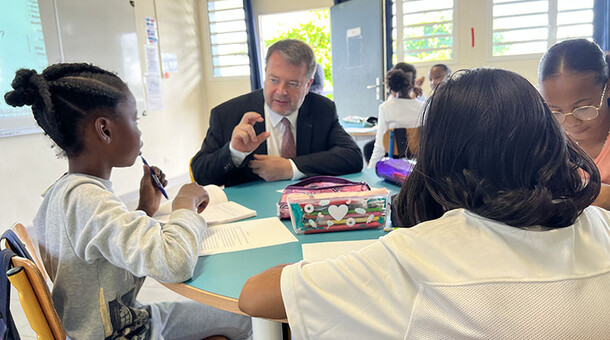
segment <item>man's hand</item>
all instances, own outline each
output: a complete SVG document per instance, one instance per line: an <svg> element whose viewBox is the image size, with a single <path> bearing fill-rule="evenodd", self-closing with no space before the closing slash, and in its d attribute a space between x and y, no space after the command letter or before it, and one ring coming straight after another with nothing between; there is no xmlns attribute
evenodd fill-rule
<svg viewBox="0 0 610 340"><path fill-rule="evenodd" d="M253 160L248 163L253 172L268 182L280 180L291 179L293 175L290 160L277 156L261 155L255 154Z"/></svg>
<svg viewBox="0 0 610 340"><path fill-rule="evenodd" d="M414 83L414 87L422 88L420 87L422 87L425 80L425 77L423 76L421 76L417 78Z"/></svg>
<svg viewBox="0 0 610 340"><path fill-rule="evenodd" d="M270 132L263 132L257 136L254 129L254 123L261 122L264 120L260 114L255 112L246 112L243 116L239 124L233 129L231 140L231 146L237 151L245 153L249 153L253 151L264 141L270 136Z"/></svg>

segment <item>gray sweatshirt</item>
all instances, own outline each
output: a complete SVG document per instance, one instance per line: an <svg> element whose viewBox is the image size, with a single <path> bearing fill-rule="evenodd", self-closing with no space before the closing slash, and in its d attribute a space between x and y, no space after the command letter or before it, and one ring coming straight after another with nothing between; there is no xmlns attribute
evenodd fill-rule
<svg viewBox="0 0 610 340"><path fill-rule="evenodd" d="M165 282L181 282L191 277L198 258L200 241L206 227L205 220L195 212L185 209L176 210L171 215L168 223L164 225L140 211L128 211L125 205L112 191L112 182L95 177L79 174L67 174L60 178L44 195L43 201L34 221L42 259L53 283L52 295L55 306L69 337L75 339L147 339L151 326L155 327L155 320L151 320L151 308L138 308L134 306L136 296L146 276Z"/></svg>

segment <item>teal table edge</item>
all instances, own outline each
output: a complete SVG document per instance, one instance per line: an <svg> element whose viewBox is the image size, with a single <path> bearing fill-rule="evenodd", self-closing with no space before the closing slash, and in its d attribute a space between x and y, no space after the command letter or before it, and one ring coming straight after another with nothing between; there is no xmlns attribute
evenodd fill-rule
<svg viewBox="0 0 610 340"><path fill-rule="evenodd" d="M307 243L375 239L386 234L382 229L371 229L301 235L296 234L289 219L282 221L288 230L296 236L297 242L247 250L199 257L192 279L183 282L188 286L214 294L234 299L238 298L244 284L248 278L267 269L280 264L297 262L303 259L301 245ZM259 181L226 188L224 190L229 200L234 201L257 211L257 218L273 217L277 216L276 204L280 199L282 189L294 181L265 182ZM366 169L359 173L339 176L354 181L364 181L372 188L378 188L385 187L393 194L399 193L400 187L379 178L372 169Z"/></svg>

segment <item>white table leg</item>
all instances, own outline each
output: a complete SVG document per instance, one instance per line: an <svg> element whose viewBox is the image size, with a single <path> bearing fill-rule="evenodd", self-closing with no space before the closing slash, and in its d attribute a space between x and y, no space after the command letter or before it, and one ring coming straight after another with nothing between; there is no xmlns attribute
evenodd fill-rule
<svg viewBox="0 0 610 340"><path fill-rule="evenodd" d="M282 340L282 325L280 322L272 321L265 319L256 318L252 317L252 327L253 333L252 340Z"/></svg>

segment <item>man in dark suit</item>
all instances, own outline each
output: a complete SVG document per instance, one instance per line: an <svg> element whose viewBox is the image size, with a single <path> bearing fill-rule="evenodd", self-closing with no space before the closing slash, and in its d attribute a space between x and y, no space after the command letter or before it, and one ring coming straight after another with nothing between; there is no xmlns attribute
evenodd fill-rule
<svg viewBox="0 0 610 340"><path fill-rule="evenodd" d="M295 180L314 175L339 175L361 171L363 164L362 153L354 141L339 124L335 104L325 97L308 92L316 66L313 50L306 44L297 40L281 40L269 48L266 58L264 89L234 98L212 109L209 128L201 149L192 159L190 164L193 177L200 184L233 185L262 179L268 181L291 179Z"/></svg>

